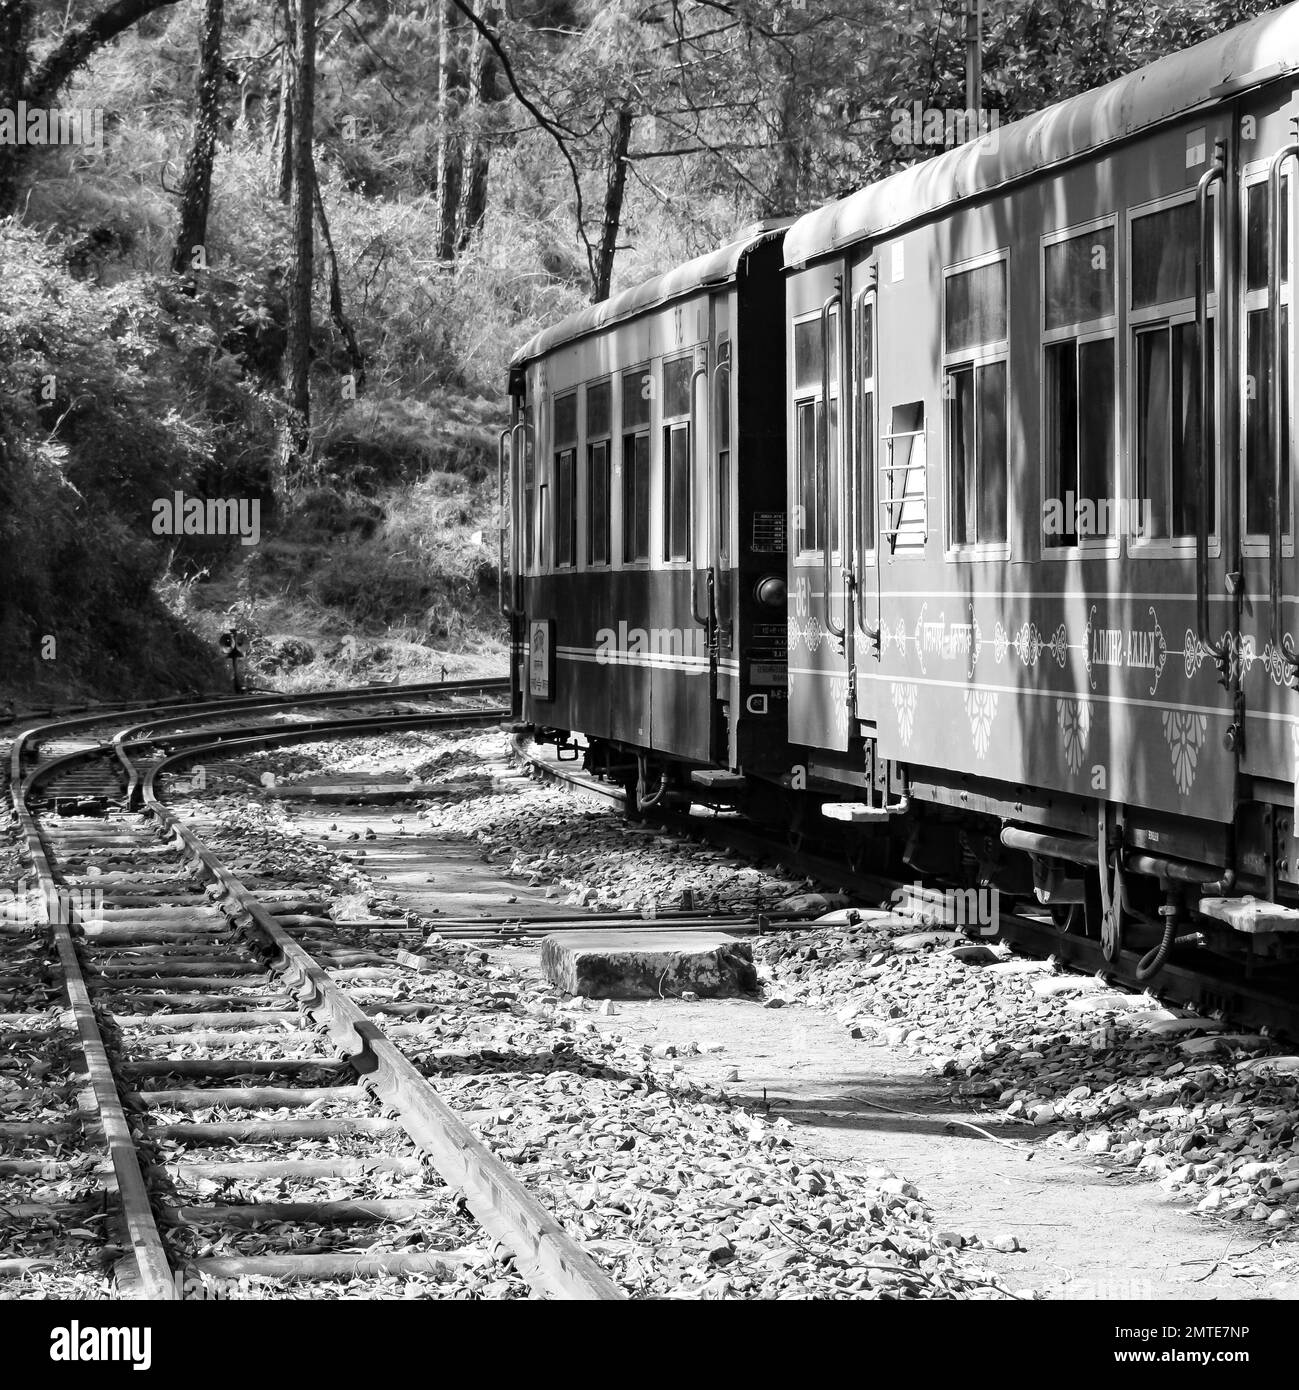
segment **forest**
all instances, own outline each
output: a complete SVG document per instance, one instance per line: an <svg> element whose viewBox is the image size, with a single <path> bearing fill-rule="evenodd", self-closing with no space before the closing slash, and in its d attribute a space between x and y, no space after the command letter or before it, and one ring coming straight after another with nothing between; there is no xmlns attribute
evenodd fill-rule
<svg viewBox="0 0 1299 1390"><path fill-rule="evenodd" d="M942 149L897 113L965 107L965 5L958 0L65 0L0 0L0 652L0 702L213 688L225 679L215 638L232 627L249 635L256 677L285 686L475 672L505 664L495 612L495 452L510 353L539 327L722 243L749 221L807 211ZM1003 124L1225 29L1272 5L1246 0L984 0L981 104ZM185 499L229 499L231 526L185 527Z"/></svg>

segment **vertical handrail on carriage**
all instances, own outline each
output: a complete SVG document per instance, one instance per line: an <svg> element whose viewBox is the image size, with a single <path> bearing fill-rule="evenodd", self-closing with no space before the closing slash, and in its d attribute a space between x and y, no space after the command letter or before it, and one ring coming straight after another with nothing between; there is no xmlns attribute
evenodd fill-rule
<svg viewBox="0 0 1299 1390"><path fill-rule="evenodd" d="M1215 392L1210 390L1214 382L1213 363L1208 349L1208 292L1205 269L1212 255L1209 233L1209 189L1217 181L1226 191L1225 142L1217 140L1215 146L1213 162L1197 182L1196 200L1199 228L1198 252L1195 270L1195 309L1199 367L1199 448L1197 452L1197 520L1195 542L1197 626L1202 641L1209 642L1208 561L1208 490L1210 440L1214 443L1214 464L1225 443L1225 430L1213 430ZM1214 274L1220 303L1225 303L1220 274ZM1225 515L1227 501L1224 497L1222 506Z"/></svg>
<svg viewBox="0 0 1299 1390"><path fill-rule="evenodd" d="M1274 154L1269 164L1268 177L1269 203L1268 300L1271 331L1271 374L1269 404L1269 445L1273 463L1273 483L1270 500L1269 592L1270 606L1270 634L1273 650L1285 657L1292 674L1299 662L1299 654L1293 649L1288 631L1283 634L1281 625L1283 516L1280 510L1286 458L1282 443L1282 379L1283 361L1288 362L1282 331L1281 296L1281 199L1282 167L1288 159L1299 156L1299 142L1292 141ZM1291 119L1299 135L1299 120Z"/></svg>
<svg viewBox="0 0 1299 1390"><path fill-rule="evenodd" d="M863 481L868 483L872 515L872 538L874 538L875 459L874 440L870 439L869 466L866 461L865 434L861 406L863 394L861 383L854 374L851 385L857 448L853 471L854 482L851 524L853 583L857 598L855 613L858 630L872 643L876 658L880 656L880 639L883 617L877 606L876 625L873 629L865 619L863 605L860 600L863 578L866 571L866 552L863 543L862 524L866 509L863 505ZM869 267L869 281L857 298L858 322L864 323L866 307L870 306L870 343L862 352L869 351L872 376L878 369L875 338L878 315L878 269L873 265ZM866 335L863 327L862 342Z"/></svg>
<svg viewBox="0 0 1299 1390"><path fill-rule="evenodd" d="M712 602L714 606L714 624L718 626L716 607L717 594L721 591L721 543L722 515L724 507L729 513L730 495L724 486L725 482L715 448L711 447L710 439L709 468L715 463L717 472L715 494L712 500L715 512L715 529L710 540L712 548ZM717 408L720 380L725 376L727 387L727 397L726 410L730 410L730 361L719 361L713 369L712 385L709 397L713 410ZM731 465L728 476L733 479L735 475L736 439L730 438ZM732 549L735 538L732 534Z"/></svg>
<svg viewBox="0 0 1299 1390"><path fill-rule="evenodd" d="M703 447L697 405L697 384L702 377L707 386L707 348L697 349L696 362L689 380L690 404L690 442L688 454L688 494L690 501L690 516L687 528L687 539L690 546L690 610L693 620L703 627L711 650L715 611L714 577L711 558L707 556L707 577L706 581L707 603L703 614L699 610L697 600L697 548L694 544L696 477L701 473L707 474L707 467L701 470L695 467L695 457L701 453L707 465L708 455L707 449ZM712 507L712 488L706 490L707 511L705 532L711 550Z"/></svg>
<svg viewBox="0 0 1299 1390"><path fill-rule="evenodd" d="M522 574L524 566L526 517L525 506L525 479L527 439L531 427L525 418L520 418L511 430L512 474L511 510L512 516L511 549L511 596L509 617L523 617L522 592ZM515 445L513 436L520 435L520 443Z"/></svg>
<svg viewBox="0 0 1299 1390"><path fill-rule="evenodd" d="M507 575L506 554L506 536L513 531L505 519L505 450L507 437L512 440L514 427L508 426L501 430L498 439L498 481L497 504L498 556L498 609L502 616L515 617L512 591L511 600L507 605L505 592ZM513 566L509 571L512 585Z"/></svg>
<svg viewBox="0 0 1299 1390"><path fill-rule="evenodd" d="M839 305L842 313L842 293L838 289L823 302L820 314L820 331L822 355L822 390L821 441L825 472L821 519L822 565L825 600L826 627L835 638L843 638L846 628L837 622L833 614L832 569L832 539L830 533L830 501L833 487L842 479L843 467L834 468L829 445L831 404L830 385L830 315L833 307ZM839 453L844 431L841 423L835 434L835 455ZM840 506L838 520L842 526L842 510Z"/></svg>

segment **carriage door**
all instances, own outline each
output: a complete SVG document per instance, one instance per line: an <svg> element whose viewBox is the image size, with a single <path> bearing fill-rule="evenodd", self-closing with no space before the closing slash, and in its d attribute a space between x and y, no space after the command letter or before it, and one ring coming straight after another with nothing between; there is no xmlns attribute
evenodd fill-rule
<svg viewBox="0 0 1299 1390"><path fill-rule="evenodd" d="M1241 766L1244 773L1292 782L1299 767L1299 744L1283 721L1299 714L1294 691L1288 687L1297 665L1292 635L1296 589L1291 444L1293 438L1291 368L1293 360L1292 270L1293 200L1299 145L1285 143L1280 130L1277 138L1259 146L1275 151L1271 157L1243 165L1237 225L1240 229L1238 362L1242 381L1238 447L1241 473L1240 527L1244 589L1249 604L1241 625L1239 679L1246 716ZM1253 629L1253 654L1243 647Z"/></svg>
<svg viewBox="0 0 1299 1390"><path fill-rule="evenodd" d="M878 426L876 382L878 339L877 266L873 261L855 268L852 325L852 348L850 360L851 442L846 458L848 557L845 567L850 572L855 601L854 667L851 676L855 721L874 717L873 679L878 662L881 613L880 569L876 556L877 506L877 450Z"/></svg>

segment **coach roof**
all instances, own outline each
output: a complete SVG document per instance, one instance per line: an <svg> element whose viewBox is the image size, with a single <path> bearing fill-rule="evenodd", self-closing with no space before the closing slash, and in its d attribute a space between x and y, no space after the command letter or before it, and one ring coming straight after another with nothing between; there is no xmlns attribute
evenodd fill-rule
<svg viewBox="0 0 1299 1390"><path fill-rule="evenodd" d="M930 160L920 162L797 220L784 241L785 267L798 267L862 239L889 233L935 211L1006 186L1039 171L1070 161L1165 121L1208 107L1225 97L1299 70L1299 4L1290 4L1091 91L1052 106Z"/></svg>
<svg viewBox="0 0 1299 1390"><path fill-rule="evenodd" d="M510 365L516 366L541 356L554 348L649 311L698 290L727 283L735 278L744 257L757 246L780 237L794 219L784 218L757 222L744 229L734 241L602 302L570 315L559 323L536 334L513 354Z"/></svg>

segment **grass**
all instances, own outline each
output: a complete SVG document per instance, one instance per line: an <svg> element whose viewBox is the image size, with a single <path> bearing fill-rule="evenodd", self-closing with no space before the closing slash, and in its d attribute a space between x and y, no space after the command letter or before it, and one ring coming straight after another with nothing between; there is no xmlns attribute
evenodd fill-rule
<svg viewBox="0 0 1299 1390"><path fill-rule="evenodd" d="M508 660L505 627L497 614L494 533L482 528L494 505L485 483L462 474L434 471L411 483L391 485L372 496L323 488L302 495L255 549L236 554L212 573L183 578L170 573L157 590L172 613L215 649L221 631L237 627L251 638L246 682L291 692L368 683L468 678L504 673Z"/></svg>

